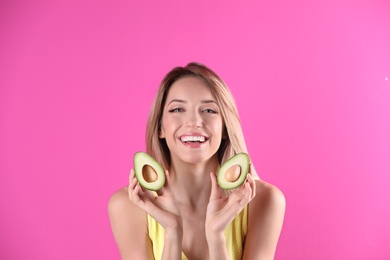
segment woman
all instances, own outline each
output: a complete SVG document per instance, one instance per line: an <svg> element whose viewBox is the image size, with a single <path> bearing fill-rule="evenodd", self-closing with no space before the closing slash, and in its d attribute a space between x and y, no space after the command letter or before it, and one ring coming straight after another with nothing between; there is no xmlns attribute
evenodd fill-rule
<svg viewBox="0 0 390 260"><path fill-rule="evenodd" d="M122 259L238 259L273 259L283 222L285 207L285 200L281 191L274 186L259 179L252 165L243 185L229 192L224 191L218 186L215 175L222 163L239 152L247 152L236 106L228 88L218 75L205 66L197 63L191 63L184 67L177 67L167 74L161 84L155 99L148 122L146 138L148 153L164 167L167 180L163 188L156 193L146 190L140 186L131 170L128 186L114 193L110 199L108 208L111 225Z"/></svg>

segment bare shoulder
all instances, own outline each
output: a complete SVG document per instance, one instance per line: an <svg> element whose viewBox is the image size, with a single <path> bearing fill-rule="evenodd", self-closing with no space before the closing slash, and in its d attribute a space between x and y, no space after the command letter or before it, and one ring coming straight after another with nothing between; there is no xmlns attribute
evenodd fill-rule
<svg viewBox="0 0 390 260"><path fill-rule="evenodd" d="M127 187L124 187L114 192L111 196L108 203L108 207L109 213L113 213L118 210L122 210L127 208L128 207L136 206L131 204L129 199Z"/></svg>
<svg viewBox="0 0 390 260"><path fill-rule="evenodd" d="M257 179L255 180L256 186L256 195L255 197L250 204L252 204L256 207L265 208L270 207L274 207L285 210L284 209L286 204L286 200L284 195L282 191L280 189L273 185L264 181Z"/></svg>
<svg viewBox="0 0 390 260"><path fill-rule="evenodd" d="M278 223L282 224L283 222L286 204L286 200L284 194L280 189L273 185L269 183L265 182L261 180L255 180L256 186L256 195L253 199L249 204L249 219L251 224L251 219L255 219L257 224L258 222L260 226L262 222L267 225L278 225ZM271 221L274 223L267 223ZM258 220L261 219L261 221Z"/></svg>
<svg viewBox="0 0 390 260"><path fill-rule="evenodd" d="M122 259L148 259L144 257L150 256L151 248L150 242L147 231L147 220L146 213L141 209L131 202L128 196L127 186L118 190L111 195L108 204L108 212L112 231Z"/></svg>
<svg viewBox="0 0 390 260"><path fill-rule="evenodd" d="M146 213L132 202L130 200L128 196L128 191L127 187L123 187L112 194L109 200L108 205L108 211L110 219L111 225L115 224L118 222L123 225L123 224L130 225L134 222L137 227L142 226L147 227Z"/></svg>
<svg viewBox="0 0 390 260"><path fill-rule="evenodd" d="M248 221L248 229L246 243L245 241L244 259L273 259L283 224L286 204L285 196L280 189L273 185L257 179L255 180L256 186L256 195L249 204Z"/></svg>

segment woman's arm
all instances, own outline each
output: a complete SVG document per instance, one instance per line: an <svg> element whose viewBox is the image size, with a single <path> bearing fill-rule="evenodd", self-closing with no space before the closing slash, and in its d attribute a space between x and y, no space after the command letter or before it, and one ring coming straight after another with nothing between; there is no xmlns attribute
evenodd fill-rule
<svg viewBox="0 0 390 260"><path fill-rule="evenodd" d="M119 249L122 259L153 259L153 253L150 239L148 235L147 214L151 215L154 219L162 225L165 229L164 244L162 259L167 259L172 260L177 259L181 259L182 249L182 240L183 232L181 215L174 196L169 187L170 181L168 172L165 172L166 176L166 182L163 188L157 192L158 196L152 192L142 188L135 177L134 171L131 170L128 187L117 192L112 196L109 202L109 215L113 233Z"/></svg>
<svg viewBox="0 0 390 260"><path fill-rule="evenodd" d="M153 259L151 242L147 233L147 222L146 213L129 200L127 188L120 189L112 195L109 201L108 210L112 231L120 253L122 260L140 259L141 260Z"/></svg>
<svg viewBox="0 0 390 260"><path fill-rule="evenodd" d="M256 196L249 204L248 231L245 242L243 259L256 259L263 260L274 259L274 257L278 241L282 228L284 218L286 202L283 193L278 188L260 180L256 180Z"/></svg>

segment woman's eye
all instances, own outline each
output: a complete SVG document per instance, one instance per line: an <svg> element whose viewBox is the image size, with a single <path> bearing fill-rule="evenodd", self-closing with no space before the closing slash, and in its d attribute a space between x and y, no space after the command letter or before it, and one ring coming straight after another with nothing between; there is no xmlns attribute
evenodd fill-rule
<svg viewBox="0 0 390 260"><path fill-rule="evenodd" d="M170 109L169 112L174 113L180 112L183 110L180 108L172 108L174 109Z"/></svg>
<svg viewBox="0 0 390 260"><path fill-rule="evenodd" d="M215 114L218 112L216 110L212 109L205 109L204 112L209 113Z"/></svg>

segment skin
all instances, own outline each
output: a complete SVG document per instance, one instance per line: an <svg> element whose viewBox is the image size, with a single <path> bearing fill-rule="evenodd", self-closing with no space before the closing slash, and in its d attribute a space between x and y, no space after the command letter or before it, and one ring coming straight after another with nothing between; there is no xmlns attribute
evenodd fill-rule
<svg viewBox="0 0 390 260"><path fill-rule="evenodd" d="M186 77L178 80L171 86L164 109L159 137L165 138L171 153L171 167L165 172L167 179L166 183L156 196L151 192L142 188L137 181L132 170L129 179L129 185L113 194L108 206L111 225L122 259L153 259L152 247L147 231L147 213L156 219L165 229L165 245L163 251L163 259L181 259L182 250L189 259L229 259L227 251L224 230L249 202L248 231L245 242L243 259L273 259L283 222L285 207L285 200L281 191L273 186L253 177L257 174L251 164L250 171L244 184L230 192L225 192L218 186L215 174L220 167L216 153L223 137L223 121L211 92L201 79L193 77ZM194 147L188 146L179 139L184 135L205 135L206 141L202 145Z"/></svg>

